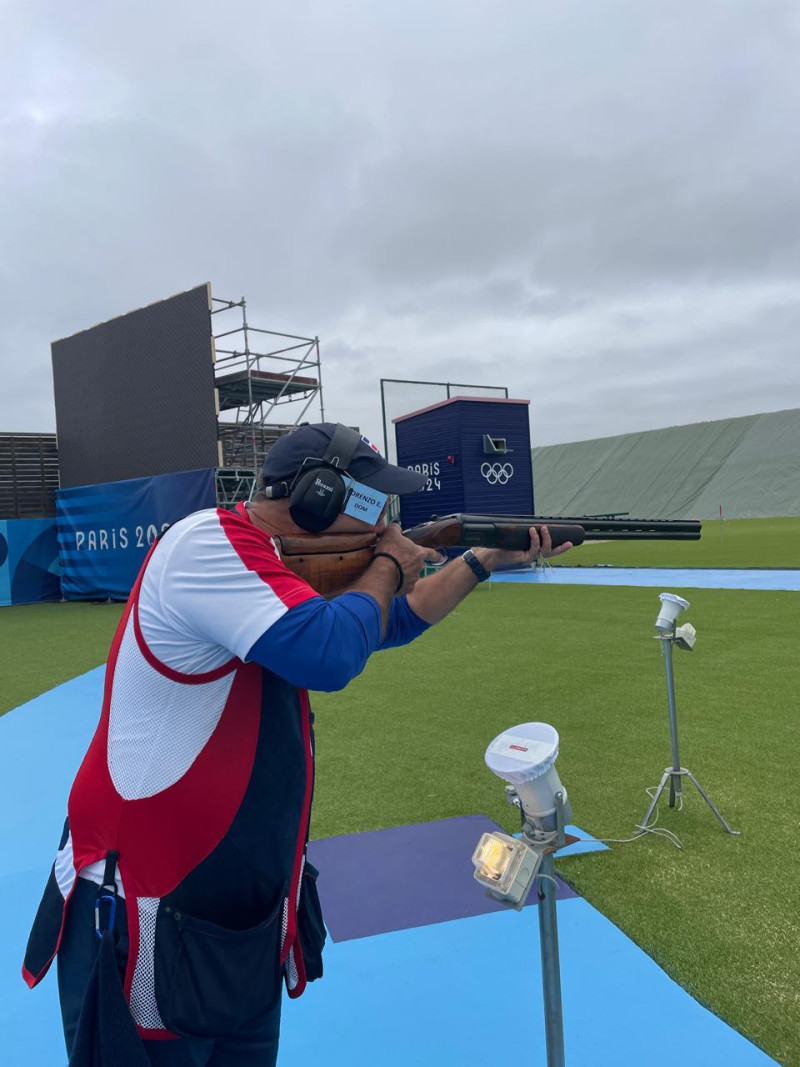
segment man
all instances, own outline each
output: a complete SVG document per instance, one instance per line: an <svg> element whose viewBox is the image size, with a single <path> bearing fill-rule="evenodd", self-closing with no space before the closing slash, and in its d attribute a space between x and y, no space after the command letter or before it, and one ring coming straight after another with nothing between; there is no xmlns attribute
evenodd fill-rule
<svg viewBox="0 0 800 1067"><path fill-rule="evenodd" d="M141 1064L222 1067L276 1063L282 983L293 998L322 973L324 930L315 884L316 873L305 860L313 785L313 730L307 690L339 690L362 671L372 652L411 641L450 612L496 565L529 562L541 549L534 530L530 553L477 549L420 582L422 566L439 554L417 546L383 520L387 495L419 491L425 477L388 464L367 440L345 426L326 424L300 427L274 444L262 472L264 488L252 504L198 512L176 523L154 545L137 579L109 653L101 721L73 785L62 842L29 941L23 975L32 987L42 978L56 952L65 1038L73 1066ZM274 535L361 532L373 528L380 537L372 565L344 592L328 601L281 562ZM542 553L555 553L544 530Z"/></svg>

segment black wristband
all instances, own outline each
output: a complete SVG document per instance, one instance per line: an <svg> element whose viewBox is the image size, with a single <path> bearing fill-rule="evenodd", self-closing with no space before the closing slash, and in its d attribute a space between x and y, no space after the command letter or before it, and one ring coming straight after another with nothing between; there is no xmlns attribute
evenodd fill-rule
<svg viewBox="0 0 800 1067"><path fill-rule="evenodd" d="M490 572L485 569L471 549L467 549L460 558L469 566L479 583L485 581L491 577Z"/></svg>
<svg viewBox="0 0 800 1067"><path fill-rule="evenodd" d="M383 552L375 552L373 556L373 561L378 558L386 558L391 560L394 564L398 572L398 583L395 590L395 594L400 592L405 583L405 573L400 563L397 558L389 553Z"/></svg>

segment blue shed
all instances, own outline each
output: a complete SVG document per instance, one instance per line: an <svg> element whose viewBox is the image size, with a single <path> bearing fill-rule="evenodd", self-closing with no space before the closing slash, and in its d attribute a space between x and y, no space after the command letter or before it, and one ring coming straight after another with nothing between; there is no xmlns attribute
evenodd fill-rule
<svg viewBox="0 0 800 1067"><path fill-rule="evenodd" d="M401 521L404 529L428 520L433 516L459 512L528 515L534 512L528 400L455 397L394 420L398 464L428 475L427 484L419 493L401 498Z"/></svg>

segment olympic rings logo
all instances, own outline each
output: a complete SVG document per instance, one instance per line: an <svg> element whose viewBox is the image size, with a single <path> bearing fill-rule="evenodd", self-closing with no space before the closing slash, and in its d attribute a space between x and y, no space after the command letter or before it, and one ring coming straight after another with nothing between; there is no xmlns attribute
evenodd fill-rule
<svg viewBox="0 0 800 1067"><path fill-rule="evenodd" d="M481 466L480 472L490 485L498 484L505 485L514 474L514 469L511 463L506 463L502 464L498 463L491 464L485 461Z"/></svg>

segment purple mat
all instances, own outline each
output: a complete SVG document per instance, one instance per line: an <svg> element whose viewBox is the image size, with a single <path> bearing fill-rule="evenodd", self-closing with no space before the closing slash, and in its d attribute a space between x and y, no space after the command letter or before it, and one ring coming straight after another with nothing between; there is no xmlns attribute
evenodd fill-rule
<svg viewBox="0 0 800 1067"><path fill-rule="evenodd" d="M334 943L492 912L505 911L505 907L489 899L474 878L471 856L482 833L503 829L483 815L474 815L311 841L308 851L310 862L321 870L318 885L327 928ZM558 878L557 899L574 898L577 894ZM536 894L532 892L526 907L537 904Z"/></svg>

